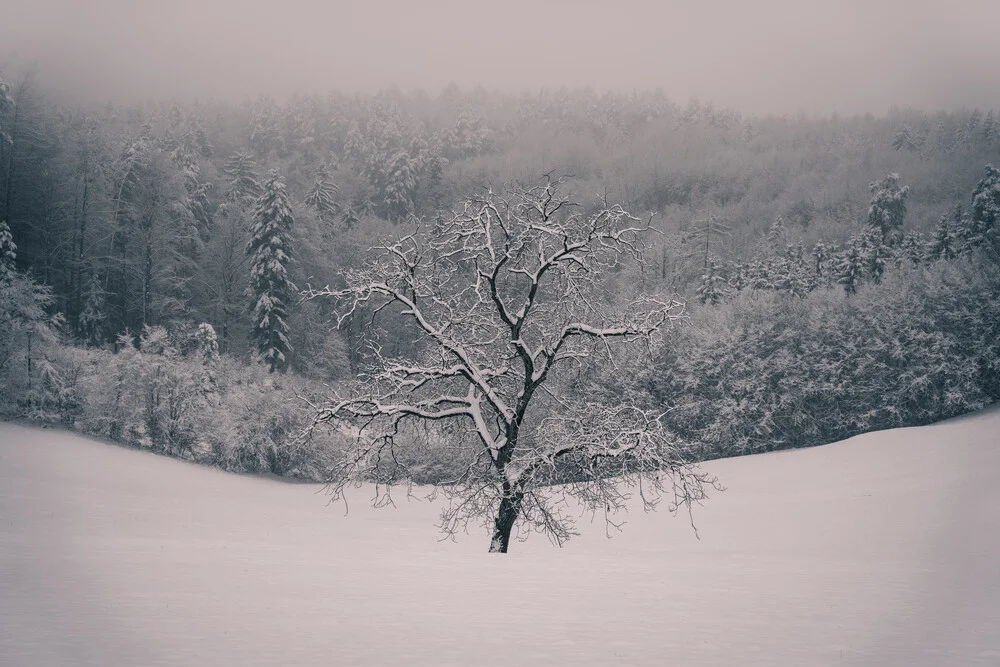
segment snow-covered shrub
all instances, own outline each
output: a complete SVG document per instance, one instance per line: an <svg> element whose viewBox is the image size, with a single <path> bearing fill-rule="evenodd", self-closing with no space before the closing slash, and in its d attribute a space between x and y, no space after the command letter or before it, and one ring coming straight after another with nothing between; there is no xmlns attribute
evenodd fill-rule
<svg viewBox="0 0 1000 667"><path fill-rule="evenodd" d="M851 296L836 288L818 290L801 299L773 293L744 293L717 308L694 311L690 328L676 331L648 380L653 392L669 407L666 418L677 435L700 445L703 456L723 456L821 444L870 430L926 423L974 410L1000 399L1000 273L995 267L973 262L945 263L893 271L879 285L867 285Z"/></svg>

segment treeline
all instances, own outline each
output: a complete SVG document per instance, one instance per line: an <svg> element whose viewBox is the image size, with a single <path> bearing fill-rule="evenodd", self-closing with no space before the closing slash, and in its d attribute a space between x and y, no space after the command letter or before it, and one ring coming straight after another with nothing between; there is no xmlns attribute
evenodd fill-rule
<svg viewBox="0 0 1000 667"><path fill-rule="evenodd" d="M627 289L629 281L691 304L688 323L671 331L656 364L630 384L663 406L670 427L707 457L817 444L875 428L923 423L980 407L1000 398L997 225L1000 189L1000 165L1000 117L993 111L924 112L895 108L882 117L751 117L695 101L679 106L660 93L615 95L563 90L521 96L450 88L435 96L391 90L370 96L295 97L282 104L267 97L236 106L219 103L93 108L59 101L31 74L0 80L0 369L2 414L70 424L89 433L233 469L317 478L336 445L296 439L326 383L347 381L369 362L363 338L370 313L361 313L333 332L328 302L299 300L299 289L337 282L340 272L365 261L365 251L377 238L402 233L414 218L436 218L474 190L552 172L572 175L569 184L582 203L604 194L636 214L657 213L649 263L609 277L609 290ZM448 461L435 439L421 444L413 465L431 482ZM379 337L394 357L417 352L405 329Z"/></svg>
<svg viewBox="0 0 1000 667"><path fill-rule="evenodd" d="M897 171L910 188L908 226L929 233L940 215L963 203L988 162L1000 163L1000 119L994 111L969 110L932 114L896 108L883 117L750 117L695 100L680 106L661 93L622 95L563 90L521 96L451 87L436 96L392 90L369 96L294 97L282 104L268 97L238 105L214 103L87 107L44 93L42 80L31 74L9 74L0 94L0 219L8 222L19 250L18 266L49 287L73 337L92 345L112 344L126 330L136 336L145 326L190 326L209 321L219 334L222 353L244 356L257 347L251 256L247 253L257 197L274 169L286 193L285 265L288 285L327 284L375 237L416 216L435 218L476 188L517 179L528 182L547 172L570 175L581 201L605 193L638 214L658 213L658 270L652 278L680 294L696 287L703 272L703 249L718 261L755 261L771 222L781 217L790 237L805 245L846 243L865 218L869 183ZM346 376L359 364L357 330L348 328L346 344L331 350L321 306L287 305L288 365L301 374L323 379ZM725 233L712 234L709 218ZM338 357L317 367L318 357Z"/></svg>
<svg viewBox="0 0 1000 667"><path fill-rule="evenodd" d="M61 314L52 312L54 297L50 288L13 269L16 250L6 225L0 222L0 418L25 418L38 423L58 424L127 445L240 472L266 473L310 480L322 480L338 450L336 435L318 433L308 439L301 436L314 417L310 405L323 397L324 387L291 374L271 374L263 363L250 364L220 355L217 337L211 325L204 323L191 331L147 325L138 337L121 336L114 351L72 345Z"/></svg>

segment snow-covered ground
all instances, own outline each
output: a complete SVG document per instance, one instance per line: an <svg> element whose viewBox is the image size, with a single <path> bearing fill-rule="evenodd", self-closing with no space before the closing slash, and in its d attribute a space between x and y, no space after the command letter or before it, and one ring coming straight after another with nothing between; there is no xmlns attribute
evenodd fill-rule
<svg viewBox="0 0 1000 667"><path fill-rule="evenodd" d="M932 426L870 434L830 446L709 463L728 489L696 513L700 542L681 515L634 513L623 533L607 540L602 525L581 525L584 534L559 551L538 535L514 545L509 556L488 555L486 533L462 535L457 543L439 542L433 505L403 501L397 509L371 510L359 490L346 517L341 506L328 506L320 487L229 474L50 430L0 424L0 664L7 666L300 665L866 665L1000 665L1000 409Z"/></svg>

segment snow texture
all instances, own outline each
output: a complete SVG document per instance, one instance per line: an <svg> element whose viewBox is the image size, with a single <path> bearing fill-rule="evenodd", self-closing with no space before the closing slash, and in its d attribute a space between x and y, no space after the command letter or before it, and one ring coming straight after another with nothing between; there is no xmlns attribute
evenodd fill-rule
<svg viewBox="0 0 1000 667"><path fill-rule="evenodd" d="M711 462L707 467L729 487L695 514L702 540L696 540L684 517L635 512L622 533L607 541L602 524L583 524L584 533L561 550L534 536L505 556L486 554L487 533L462 535L457 543L436 541L434 505L400 500L397 510L368 508L365 488L354 493L349 514L327 503L321 487L230 474L58 432L0 424L0 662L6 666L327 665L907 665L1000 665L1000 483L1000 409L985 413L926 427L885 431L818 448Z"/></svg>

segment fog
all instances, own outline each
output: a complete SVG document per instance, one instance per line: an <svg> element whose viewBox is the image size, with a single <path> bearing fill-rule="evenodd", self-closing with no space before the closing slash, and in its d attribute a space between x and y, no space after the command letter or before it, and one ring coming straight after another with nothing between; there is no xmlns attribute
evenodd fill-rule
<svg viewBox="0 0 1000 667"><path fill-rule="evenodd" d="M1000 3L995 0L833 0L687 1L507 0L341 1L300 0L5 0L0 9L0 61L13 71L34 60L45 83L99 101L210 98L239 99L265 93L281 98L296 92L371 91L393 85L436 92L450 83L515 91L564 86L626 91L661 88L678 102L694 96L748 112L883 112L891 105L937 108L1000 107L1000 75L997 71L996 26L1000 24Z"/></svg>

